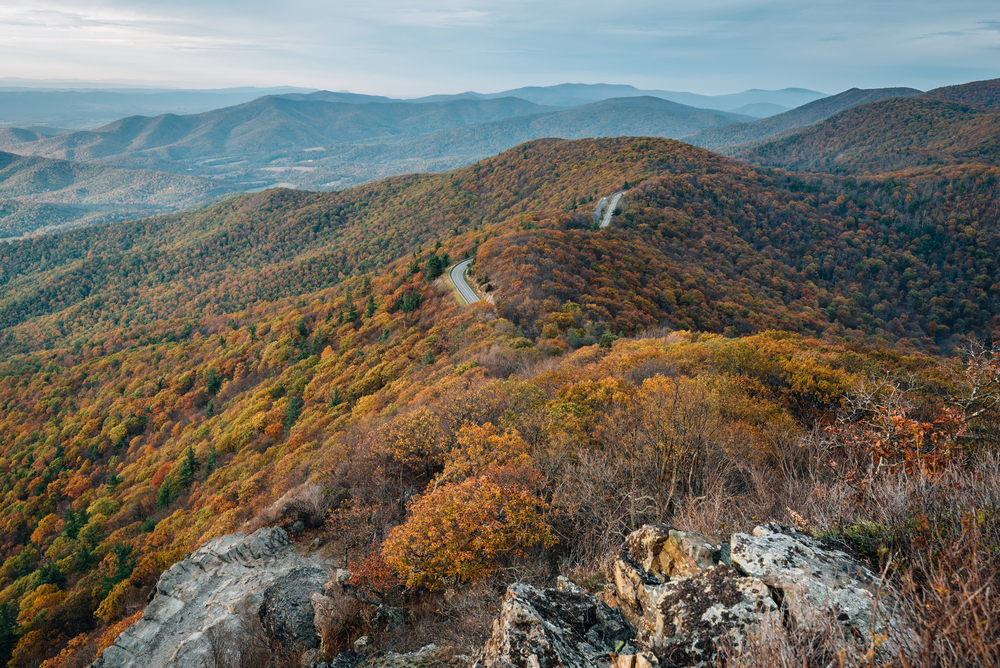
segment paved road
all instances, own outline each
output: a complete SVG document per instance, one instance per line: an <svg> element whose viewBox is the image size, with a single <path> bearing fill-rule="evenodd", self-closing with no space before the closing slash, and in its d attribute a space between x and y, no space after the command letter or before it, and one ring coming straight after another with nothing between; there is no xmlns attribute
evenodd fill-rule
<svg viewBox="0 0 1000 668"><path fill-rule="evenodd" d="M465 274L472 261L471 257L453 266L449 271L449 276L458 291L461 298L468 304L474 303L481 300L468 284L465 279ZM609 225L615 210L621 198L625 193L622 191L614 194L607 208L603 219L599 227L604 228ZM601 200L602 203L608 199L606 197Z"/></svg>
<svg viewBox="0 0 1000 668"><path fill-rule="evenodd" d="M480 301L481 300L468 284L465 279L465 274L472 261L472 257L459 263L451 268L449 275L463 300L468 304Z"/></svg>
<svg viewBox="0 0 1000 668"><path fill-rule="evenodd" d="M608 226L620 199L624 195L624 191L615 194L612 199L609 206L607 207L605 215L599 227L602 229Z"/></svg>

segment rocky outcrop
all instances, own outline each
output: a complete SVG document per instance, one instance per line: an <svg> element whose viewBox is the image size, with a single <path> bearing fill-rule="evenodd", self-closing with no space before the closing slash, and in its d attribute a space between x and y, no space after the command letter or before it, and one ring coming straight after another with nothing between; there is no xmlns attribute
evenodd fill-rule
<svg viewBox="0 0 1000 668"><path fill-rule="evenodd" d="M895 654L909 645L913 634L898 621L899 603L893 591L871 570L846 553L794 529L771 523L755 528L751 534L737 533L732 536L732 563L743 572L763 581L785 605L794 623L800 625L816 618L818 610L833 617L860 639L882 638L879 647L883 653Z"/></svg>
<svg viewBox="0 0 1000 668"><path fill-rule="evenodd" d="M484 650L482 664L489 668L584 668L608 664L614 655L630 656L635 666L635 655L642 653L632 641L633 631L618 612L567 580L561 579L559 589L539 589L528 584L516 583L509 587L503 601L500 616L494 623L492 635ZM643 661L655 666L655 658L643 656Z"/></svg>
<svg viewBox="0 0 1000 668"><path fill-rule="evenodd" d="M611 665L615 668L644 668L648 666L700 667L715 666L723 647L739 650L767 616L793 633L817 618L843 626L847 652L853 644L859 655L870 649L874 637L880 653L891 654L904 650L911 634L895 616L895 596L873 572L844 552L793 529L771 524L757 527L752 534L735 534L729 542L661 525L647 525L629 536L613 568L614 594L606 598L614 608L567 582L560 591L542 590L522 584L511 585L483 656L484 668Z"/></svg>
<svg viewBox="0 0 1000 668"><path fill-rule="evenodd" d="M298 556L281 528L264 528L250 535L238 533L211 540L163 574L141 619L127 629L92 664L94 668L200 668L209 664L209 651L218 651L220 642L227 641L230 652L239 650L239 644L232 640L248 632L246 625L248 619L265 634L264 642L272 649L302 652L319 646L310 597L313 592L321 591L331 572L327 564Z"/></svg>
<svg viewBox="0 0 1000 668"><path fill-rule="evenodd" d="M759 615L774 612L778 607L765 583L756 578L743 576L728 565L728 551L721 542L695 533L678 531L664 525L648 525L628 536L622 552L613 569L619 607L635 630L637 643L670 665L685 666L712 665L720 641L739 646L747 632L752 631Z"/></svg>
<svg viewBox="0 0 1000 668"><path fill-rule="evenodd" d="M761 628L778 629L783 635L835 629L837 651L878 658L906 652L915 635L897 617L898 597L874 572L836 546L790 528L769 523L726 541L661 525L648 525L628 536L600 597L560 577L556 589L542 589L521 582L509 586L489 639L475 664L479 668L652 668L716 666L723 649L740 651ZM343 640L343 625L362 604L372 630L405 632L407 613L352 590L349 572L340 571L330 580L328 564L298 556L282 528L266 528L247 536L241 533L213 540L163 574L143 616L96 659L94 668L221 668L274 657L318 668L400 668L404 666L467 666L473 660L432 645L406 655L378 653L369 636L354 638L353 650L329 659ZM336 640L332 647L320 644L323 637Z"/></svg>

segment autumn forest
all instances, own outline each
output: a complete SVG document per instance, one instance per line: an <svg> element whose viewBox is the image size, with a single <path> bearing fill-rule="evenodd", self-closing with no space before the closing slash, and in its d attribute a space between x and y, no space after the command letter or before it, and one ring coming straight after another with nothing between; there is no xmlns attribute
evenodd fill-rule
<svg viewBox="0 0 1000 668"><path fill-rule="evenodd" d="M395 176L334 193L276 189L230 198L197 210L87 227L0 244L0 663L15 668L86 666L141 614L159 574L212 537L273 524L291 530L298 550L319 551L353 573L352 582L372 597L410 610L408 633L392 635L358 608L332 633L331 644L345 648L361 633L388 649L410 649L450 633L480 643L505 585L517 579L544 581L560 573L596 589L599 570L628 533L647 522L667 522L718 535L747 530L759 519L800 520L905 583L932 625L956 615L968 586L996 587L1000 542L999 482L1000 360L992 344L1000 334L1000 182L995 101L986 85L945 98L903 97L871 102L729 157L664 137L534 140L451 172ZM964 627L930 628L948 647L919 665L973 665L1000 652L1000 614L992 595ZM464 306L443 270L472 257L469 278L484 300ZM597 229L593 212L602 196L625 191L608 228Z"/></svg>

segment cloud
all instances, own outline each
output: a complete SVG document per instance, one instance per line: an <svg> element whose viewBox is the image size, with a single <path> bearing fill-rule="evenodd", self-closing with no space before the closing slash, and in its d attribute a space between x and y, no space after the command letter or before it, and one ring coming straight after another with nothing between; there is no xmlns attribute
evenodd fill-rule
<svg viewBox="0 0 1000 668"><path fill-rule="evenodd" d="M852 86L909 85L925 88L944 83L935 72L969 71L967 63L976 62L976 71L1000 76L1000 61L994 53L1000 19L984 12L982 0L912 0L904 5L898 0L707 0L694 3L684 0L545 0L369 0L364 3L337 0L171 0L37 0L6 0L0 8L0 77L39 76L187 80L208 85L291 84L399 95L474 89L485 91L569 81L615 81L650 88L688 89L715 94L754 87L802 86L833 92Z"/></svg>

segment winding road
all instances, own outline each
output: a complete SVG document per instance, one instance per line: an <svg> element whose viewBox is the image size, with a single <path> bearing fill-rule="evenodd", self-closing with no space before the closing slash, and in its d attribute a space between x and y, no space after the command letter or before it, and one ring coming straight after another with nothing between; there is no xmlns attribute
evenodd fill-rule
<svg viewBox="0 0 1000 668"><path fill-rule="evenodd" d="M607 208L603 219L599 226L602 229L608 226L620 199L625 193L623 191L615 194Z"/></svg>
<svg viewBox="0 0 1000 668"><path fill-rule="evenodd" d="M449 271L449 277L458 292L460 297L466 305L481 301L479 297L465 280L465 274L473 260L469 258L451 267ZM622 191L614 194L607 208L599 228L603 229L609 225L618 204L625 191ZM598 206L598 213L606 200L606 196Z"/></svg>
<svg viewBox="0 0 1000 668"><path fill-rule="evenodd" d="M465 279L465 274L473 259L469 258L453 266L449 272L449 276L458 291L461 298L465 301L466 305L480 301L480 299L473 289L468 284Z"/></svg>

